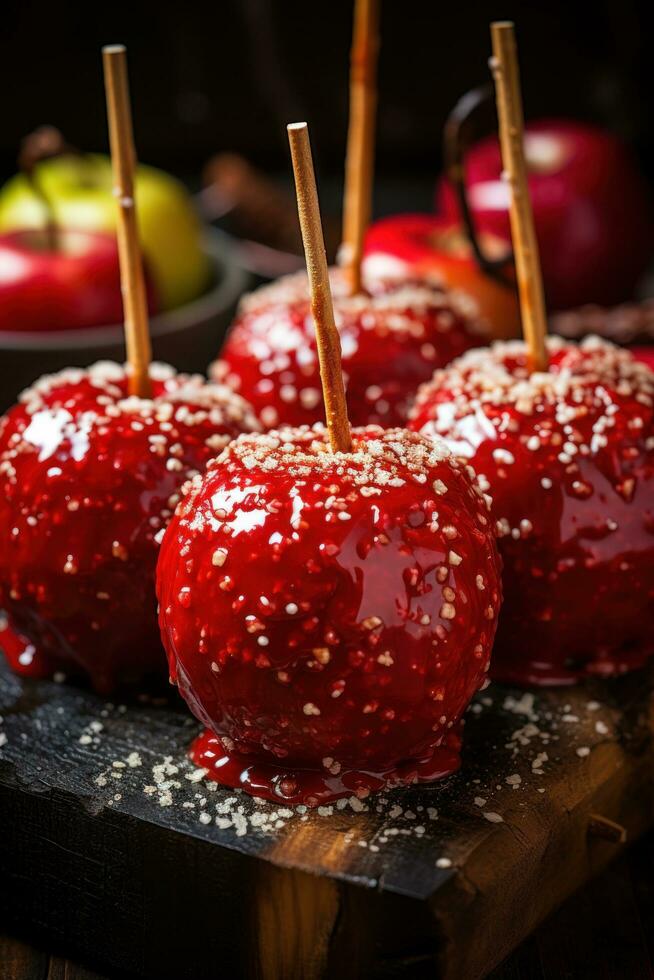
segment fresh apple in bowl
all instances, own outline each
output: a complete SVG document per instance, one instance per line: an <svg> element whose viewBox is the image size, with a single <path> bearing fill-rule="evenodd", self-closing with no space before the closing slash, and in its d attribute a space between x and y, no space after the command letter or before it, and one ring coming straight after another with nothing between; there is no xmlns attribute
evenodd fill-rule
<svg viewBox="0 0 654 980"><path fill-rule="evenodd" d="M633 158L617 138L595 127L572 121L549 119L526 124L525 149L529 187L549 309L564 309L590 303L613 305L630 297L651 256L654 242L654 225L648 189ZM509 188L503 178L499 141L493 136L474 144L465 155L465 179L469 206L475 228L510 243ZM437 190L437 210L453 219L458 217L458 206L453 187L446 177L441 177Z"/></svg>
<svg viewBox="0 0 654 980"><path fill-rule="evenodd" d="M200 243L202 254L209 268L209 288L195 299L175 309L161 311L150 318L150 331L154 358L175 365L179 370L187 372L203 372L219 346L232 317L238 300L248 284L248 276L238 262L226 236L216 231L206 229ZM57 372L67 366L85 366L100 359L125 360L125 351L121 307L108 325L91 326L63 329L0 329L0 411L16 401L18 394L40 374ZM74 308L75 299L69 294L68 313Z"/></svg>
<svg viewBox="0 0 654 980"><path fill-rule="evenodd" d="M102 155L65 152L36 163L30 174L20 173L10 179L0 191L0 232L44 228L44 200L52 221L61 229L113 234L116 227L116 203L112 193L112 176L110 159ZM145 258L161 309L170 310L196 299L210 286L211 262L203 250L201 225L188 193L182 184L167 173L149 166L138 165L136 178L139 230Z"/></svg>
<svg viewBox="0 0 654 980"><path fill-rule="evenodd" d="M0 332L32 332L76 330L119 322L122 317L119 265L116 239L110 235L79 231L58 231L54 238L41 228L0 234ZM152 285L146 270L149 309L151 314L156 312L157 306Z"/></svg>
<svg viewBox="0 0 654 980"><path fill-rule="evenodd" d="M510 281L501 281L480 268L465 235L456 220L425 214L399 214L379 220L370 227L366 235L363 269L366 280L424 279L439 284L448 289L465 293L473 299L477 306L479 319L487 325L490 336L495 339L518 336L520 327L519 311L516 290ZM507 244L492 233L482 233L482 243L486 255L492 258L499 258L507 254Z"/></svg>

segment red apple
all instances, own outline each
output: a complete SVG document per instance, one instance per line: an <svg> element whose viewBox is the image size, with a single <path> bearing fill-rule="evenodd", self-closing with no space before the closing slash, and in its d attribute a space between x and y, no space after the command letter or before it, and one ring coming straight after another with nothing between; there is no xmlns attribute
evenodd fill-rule
<svg viewBox="0 0 654 980"><path fill-rule="evenodd" d="M486 326L492 339L505 338L519 335L520 321L516 290L493 278L481 269L475 259L466 236L456 221L425 214L400 214L380 220L369 228L365 244L364 275L368 281L425 279L454 290L464 292L476 300L480 319ZM482 244L489 256L500 257L508 251L506 242L491 234L484 234Z"/></svg>
<svg viewBox="0 0 654 980"><path fill-rule="evenodd" d="M529 184L549 308L562 309L591 302L612 305L629 298L652 253L654 229L648 190L632 156L615 137L592 126L571 121L554 119L531 122L526 127L525 150L529 175ZM476 227L510 242L508 185L501 179L502 166L498 139L494 136L478 142L466 155L465 164L469 203ZM440 178L437 194L438 209L450 217L458 217L458 206L449 180Z"/></svg>
<svg viewBox="0 0 654 980"><path fill-rule="evenodd" d="M119 323L123 317L117 246L114 236L78 231L59 231L54 249L42 230L23 230L0 235L0 331L63 331ZM155 307L152 290L148 288L150 311Z"/></svg>
<svg viewBox="0 0 654 980"><path fill-rule="evenodd" d="M639 346L631 349L632 353L636 359L648 365L654 371L654 346L647 347Z"/></svg>

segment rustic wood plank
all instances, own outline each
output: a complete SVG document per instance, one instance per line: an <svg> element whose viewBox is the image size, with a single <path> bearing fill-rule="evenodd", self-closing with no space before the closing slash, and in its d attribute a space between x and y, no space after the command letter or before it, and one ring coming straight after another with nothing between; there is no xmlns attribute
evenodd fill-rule
<svg viewBox="0 0 654 980"><path fill-rule="evenodd" d="M585 889L574 898L573 912L567 907L556 912L548 922L548 928L539 930L537 938L544 980L558 980L567 975L583 977L588 968L588 955L591 950L594 962L593 976L601 980L651 980L653 974L645 941L639 920L630 874L626 862L620 862L607 870L591 888Z"/></svg>
<svg viewBox="0 0 654 980"><path fill-rule="evenodd" d="M602 976L607 962L605 946L609 944L609 961L613 964L610 976L620 980L626 976L653 976L650 954L650 943L654 938L654 931L650 926L654 895L654 834L649 834L620 861L603 873L596 881L571 898L558 910L502 964L489 974L488 980L545 980L549 975L575 980ZM59 956L52 956L47 967L47 980L108 980L105 974L100 975ZM0 936L0 965L6 966L5 950L19 947L30 964L47 961L46 955L12 938ZM418 976L415 965L426 962L419 953L406 957L398 976ZM282 915L281 908L272 914L282 926L290 910L287 905ZM33 969L18 970L18 980L31 980ZM262 966L262 976L267 976L268 961Z"/></svg>
<svg viewBox="0 0 654 980"><path fill-rule="evenodd" d="M4 934L0 934L0 977L4 980L46 980L48 964L48 955L26 943L22 941Z"/></svg>
<svg viewBox="0 0 654 980"><path fill-rule="evenodd" d="M489 980L545 980L545 975L564 976L573 980L583 980L588 976L600 976L607 963L605 945L609 945L609 962L613 962L614 976L621 979L626 976L654 976L652 957L654 937L654 834L650 832L598 878L573 896L503 963L489 975Z"/></svg>
<svg viewBox="0 0 654 980"><path fill-rule="evenodd" d="M531 936L503 963L488 975L488 980L545 980L540 959L540 952L536 936ZM582 978L568 977L567 980L582 980Z"/></svg>
<svg viewBox="0 0 654 980"><path fill-rule="evenodd" d="M654 752L651 675L536 695L492 686L468 714L464 769L442 785L410 789L311 813L295 812L205 783L186 759L185 749L197 727L179 704L111 704L87 692L48 682L22 682L0 667L0 864L7 872L0 884L0 912L32 923L34 934L102 969L127 971L138 976L213 978L217 961L229 975L249 977L389 976L394 972L472 980L495 966L569 894L621 852L622 845L588 836L589 815L599 813L626 826L631 841L654 823Z"/></svg>
<svg viewBox="0 0 654 980"><path fill-rule="evenodd" d="M104 974L100 974L90 970L79 964L63 957L54 955L50 957L46 980L111 980Z"/></svg>

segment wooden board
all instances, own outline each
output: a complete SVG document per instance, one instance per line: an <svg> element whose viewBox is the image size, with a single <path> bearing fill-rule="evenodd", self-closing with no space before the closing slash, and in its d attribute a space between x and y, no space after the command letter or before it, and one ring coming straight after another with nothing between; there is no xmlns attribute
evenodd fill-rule
<svg viewBox="0 0 654 980"><path fill-rule="evenodd" d="M591 813L623 823L631 840L654 822L654 674L537 695L493 686L481 695L467 716L465 759L461 772L439 786L415 788L319 811L298 813L207 784L186 760L185 748L198 728L181 705L107 703L85 691L50 682L23 682L2 666L0 673L0 905L4 923L106 969L140 976L285 978L423 976L465 980L483 976L569 894L616 855L622 846L588 832Z"/></svg>

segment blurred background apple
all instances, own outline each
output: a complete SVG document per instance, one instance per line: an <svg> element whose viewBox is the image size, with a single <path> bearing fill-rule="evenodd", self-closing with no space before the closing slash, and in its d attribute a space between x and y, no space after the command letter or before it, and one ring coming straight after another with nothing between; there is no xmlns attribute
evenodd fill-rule
<svg viewBox="0 0 654 980"><path fill-rule="evenodd" d="M180 306L198 297L208 287L211 274L209 261L202 248L200 223L187 190L178 180L156 168L140 165L137 172L136 189L138 219L144 254L162 310L168 310ZM112 233L116 227L116 206L112 191L111 165L108 157L95 154L65 154L36 163L32 178L48 202L54 221L59 228L79 231ZM23 174L16 174L0 191L0 232L42 228L44 224L44 206L31 181Z"/></svg>
<svg viewBox="0 0 654 980"><path fill-rule="evenodd" d="M550 309L563 309L591 302L610 305L630 298L653 253L654 227L649 190L632 156L616 137L591 125L560 119L527 122L525 145L529 184L547 299ZM468 202L476 229L510 243L509 188L501 177L502 166L498 139L492 135L469 148L464 161ZM437 210L454 220L460 213L450 180L442 176L437 187Z"/></svg>
<svg viewBox="0 0 654 980"><path fill-rule="evenodd" d="M476 303L481 321L486 325L490 336L496 338L507 338L519 335L520 323L516 289L511 281L501 281L482 270L475 260L468 240L455 218L446 218L425 214L400 214L383 219L373 224L368 231L365 244L364 272L372 278L397 279L426 279L448 288L467 293ZM483 244L486 254L498 258L506 254L506 242L491 233L483 233Z"/></svg>
<svg viewBox="0 0 654 980"><path fill-rule="evenodd" d="M78 231L58 231L53 240L42 228L0 234L0 331L52 331L75 330L121 322L123 314L116 238L110 235ZM157 306L151 282L146 270L149 309L151 314L156 312Z"/></svg>

